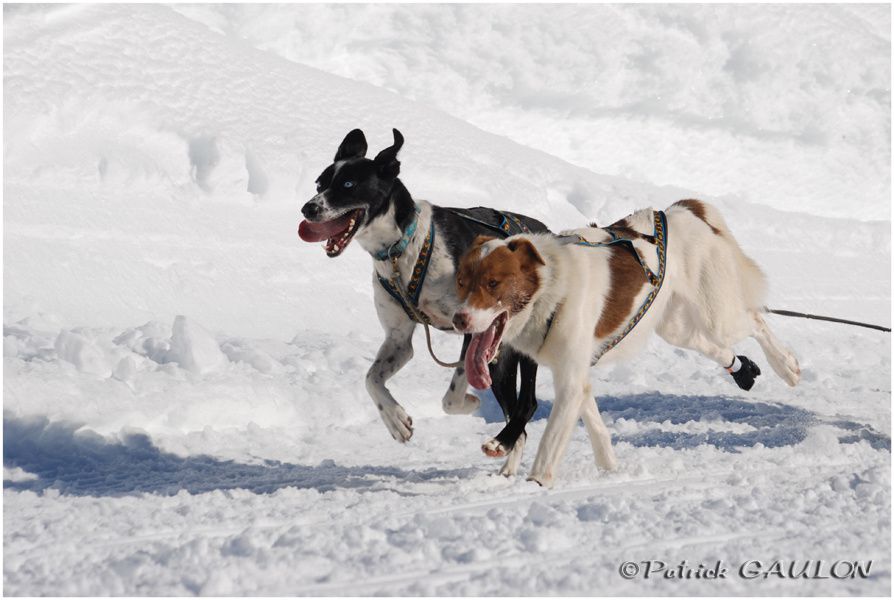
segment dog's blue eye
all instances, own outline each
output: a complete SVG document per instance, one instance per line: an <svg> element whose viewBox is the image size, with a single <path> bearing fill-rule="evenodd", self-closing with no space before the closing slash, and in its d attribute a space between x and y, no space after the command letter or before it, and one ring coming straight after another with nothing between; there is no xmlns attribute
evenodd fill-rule
<svg viewBox="0 0 894 600"><path fill-rule="evenodd" d="M350 181L347 181L343 184L345 188L350 188L354 186L354 182Z"/></svg>

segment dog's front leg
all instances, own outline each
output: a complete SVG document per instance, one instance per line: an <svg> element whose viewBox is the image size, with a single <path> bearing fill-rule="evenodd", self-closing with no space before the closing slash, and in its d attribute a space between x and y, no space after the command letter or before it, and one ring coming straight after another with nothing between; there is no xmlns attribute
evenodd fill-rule
<svg viewBox="0 0 894 600"><path fill-rule="evenodd" d="M581 414L582 403L589 387L587 365L580 366L564 365L553 370L555 385L555 400L528 479L535 481L545 487L551 487L555 478L558 466L566 450L575 426Z"/></svg>
<svg viewBox="0 0 894 600"><path fill-rule="evenodd" d="M595 460L598 467L607 471L614 471L617 467L617 463L611 442L611 435L604 423L599 412L597 402L591 396L591 391L588 385L581 409L581 415L590 439L591 446L594 452Z"/></svg>
<svg viewBox="0 0 894 600"><path fill-rule="evenodd" d="M402 443L407 442L413 434L412 419L395 399L384 384L413 357L412 336L416 324L406 318L405 322L387 331L387 336L379 350L376 358L366 375L366 387L376 406L383 421L394 439Z"/></svg>
<svg viewBox="0 0 894 600"><path fill-rule="evenodd" d="M445 413L453 415L462 414L470 414L476 411L480 406L480 400L477 396L467 393L468 383L465 371L464 365L460 364L455 370L448 389L442 400L442 407ZM471 335L465 335L460 356L461 361L465 358L465 354L471 339Z"/></svg>

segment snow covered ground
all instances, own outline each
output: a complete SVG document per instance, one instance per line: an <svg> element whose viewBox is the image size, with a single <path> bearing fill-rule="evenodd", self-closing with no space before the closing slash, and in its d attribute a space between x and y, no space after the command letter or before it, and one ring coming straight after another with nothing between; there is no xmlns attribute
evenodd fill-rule
<svg viewBox="0 0 894 600"><path fill-rule="evenodd" d="M801 359L804 380L792 390L768 372L747 394L704 359L655 340L637 361L594 369L591 375L622 466L616 474L597 473L582 427L575 434L557 486L548 492L521 478L503 479L478 445L501 428L500 412L489 395L475 416L445 416L439 404L450 375L427 358L419 331L416 357L389 386L417 424L410 444L393 443L364 390L363 376L382 338L371 301L370 258L356 247L334 261L295 235L299 209L346 131L361 126L375 149L389 144L391 126L405 133L401 177L416 196L455 206L489 205L522 211L561 229L696 195L718 204L744 248L766 269L771 285L769 305L890 325L890 7L324 6L4 6L4 592L9 595L282 594L889 595L891 350L889 333L771 316L770 323ZM873 561L868 579L742 579L734 573L743 560ZM722 581L621 578L623 560L697 564L723 560L732 572ZM524 472L550 412L551 377L543 370ZM460 339L438 335L439 354L456 353ZM737 348L766 367L755 342Z"/></svg>

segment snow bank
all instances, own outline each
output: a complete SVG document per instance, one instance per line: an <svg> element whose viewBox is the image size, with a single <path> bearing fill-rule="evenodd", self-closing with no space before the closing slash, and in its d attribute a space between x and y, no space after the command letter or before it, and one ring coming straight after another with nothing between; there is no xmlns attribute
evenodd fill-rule
<svg viewBox="0 0 894 600"><path fill-rule="evenodd" d="M347 130L364 127L373 145L390 143L390 127L399 127L406 136L403 179L416 196L460 206L487 204L525 211L562 228L594 218L613 219L645 204L663 205L688 193L681 190L649 187L593 173L480 130L448 115L378 88L345 80L232 42L169 9L150 5L140 7L80 6L50 9L47 15L37 10L10 11L6 24L5 69L7 129L5 133L5 223L7 251L18 259L7 264L6 316L14 321L44 311L75 323L126 327L136 319L171 321L178 314L202 315L204 325L238 334L276 336L284 340L321 323L345 335L354 324L374 321L369 302L368 258L356 248L333 264L312 246L298 242L295 231L299 205L313 194L313 183ZM330 274L325 300L307 292L319 271Z"/></svg>
<svg viewBox="0 0 894 600"><path fill-rule="evenodd" d="M214 370L226 362L227 358L221 350L214 337L198 324L188 320L182 315L178 315L174 320L170 351L168 359L179 363L181 367L195 373L204 373Z"/></svg>
<svg viewBox="0 0 894 600"><path fill-rule="evenodd" d="M106 377L110 375L110 369L101 350L94 345L91 341L82 335L71 331L64 330L56 337L55 349L60 359L72 363L80 372Z"/></svg>
<svg viewBox="0 0 894 600"><path fill-rule="evenodd" d="M890 7L848 5L754 6L476 5L408 7L398 5L204 6L178 6L178 10L220 32L303 64L373 84L443 110L488 130L595 171L649 182L690 187L715 196L726 195L791 211L867 220L890 219ZM334 35L319 22L338 23L343 35Z"/></svg>

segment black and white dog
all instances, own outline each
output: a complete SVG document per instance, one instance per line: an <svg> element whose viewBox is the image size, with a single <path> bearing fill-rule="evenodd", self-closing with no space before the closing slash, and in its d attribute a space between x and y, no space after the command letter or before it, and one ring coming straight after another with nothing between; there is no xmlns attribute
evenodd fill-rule
<svg viewBox="0 0 894 600"><path fill-rule="evenodd" d="M412 335L420 319L441 330L456 333L451 319L459 306L454 280L457 263L478 235L549 232L545 225L526 216L484 208L460 209L440 207L425 201L414 200L399 178L400 166L397 155L403 144L403 135L393 129L394 143L371 160L366 158L367 144L363 131L356 129L348 133L337 150L333 163L317 178L317 194L301 208L305 219L299 226L299 236L306 242L323 242L328 257L340 256L354 238L374 259L373 287L376 310L387 335L366 377L366 387L391 435L401 443L411 439L414 423L384 384L413 357ZM492 389L509 424L481 448L491 457L508 456L500 472L508 476L516 473L526 437L524 429L536 409L535 388L537 365L528 358L506 348L489 368L493 382ZM441 405L448 414L467 414L477 410L480 400L468 393L465 369L461 366L456 369ZM517 395L515 386L520 368L522 381ZM466 336L462 351L464 355L471 336Z"/></svg>

